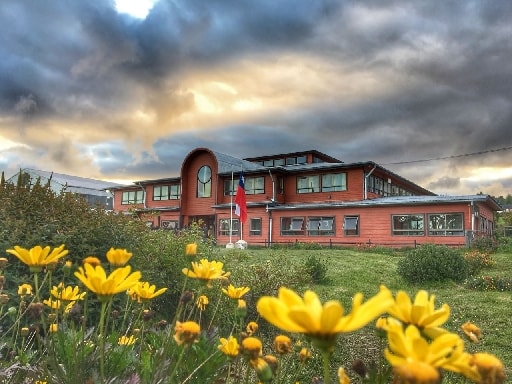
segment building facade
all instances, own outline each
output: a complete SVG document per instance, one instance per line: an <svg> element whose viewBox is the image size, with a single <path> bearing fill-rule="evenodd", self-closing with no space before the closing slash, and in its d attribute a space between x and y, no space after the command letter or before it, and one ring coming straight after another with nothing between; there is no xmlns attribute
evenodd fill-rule
<svg viewBox="0 0 512 384"><path fill-rule="evenodd" d="M205 148L198 148L191 151L182 162L180 177L138 181L130 185L111 188L114 194L114 210L136 215L151 227L178 230L196 222L200 223L206 236L214 238L219 245L233 243L243 238L249 245L264 245L298 242L313 242L322 244L343 245L371 244L402 247L426 243L433 243L457 246L467 245L474 236L492 236L494 229L494 212L500 209L499 204L488 195L452 196L439 196L373 162L345 163L315 150L252 158L240 159ZM234 212L234 202L239 176L243 170L248 217L244 224Z"/></svg>

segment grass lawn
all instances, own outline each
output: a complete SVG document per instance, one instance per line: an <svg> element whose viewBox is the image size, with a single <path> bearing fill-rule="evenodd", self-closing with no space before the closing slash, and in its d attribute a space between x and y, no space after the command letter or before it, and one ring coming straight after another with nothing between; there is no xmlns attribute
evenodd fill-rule
<svg viewBox="0 0 512 384"><path fill-rule="evenodd" d="M465 337L459 327L468 320L482 329L482 339L476 344L467 341L466 348L469 352L488 352L497 355L505 365L508 379L512 378L512 328L509 323L512 318L512 291L481 291L469 289L464 286L450 281L418 285L412 285L403 280L397 273L397 263L402 255L397 252L379 252L371 251L363 252L346 249L331 249L305 250L288 249L278 251L284 253L286 262L281 268L287 268L288 264L302 265L309 256L313 255L326 262L328 282L320 285L303 286L302 289L313 289L323 300L338 299L346 308L350 309L352 296L358 292L364 293L367 298L377 293L380 284L384 284L395 293L399 290L405 290L412 298L418 290L423 289L436 296L436 309L446 302L451 307L451 317L444 327ZM373 331L368 328L367 332L358 332L352 335L345 335L340 338L340 348L343 352L338 355L338 361L333 361L334 367L344 365L350 367L350 361L360 358L366 361L376 357L380 349ZM232 260L242 265L252 265L264 262L273 256L276 251L265 249L249 249L243 250L224 250L227 261L233 256ZM499 253L492 255L495 265L483 271L481 275L512 277L512 253Z"/></svg>

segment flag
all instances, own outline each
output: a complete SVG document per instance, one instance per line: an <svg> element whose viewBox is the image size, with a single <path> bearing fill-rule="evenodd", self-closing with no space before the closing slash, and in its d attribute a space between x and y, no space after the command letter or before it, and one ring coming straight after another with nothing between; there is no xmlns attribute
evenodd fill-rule
<svg viewBox="0 0 512 384"><path fill-rule="evenodd" d="M240 221L244 224L247 219L247 211L246 200L244 180L243 172L241 171L239 181L235 198L235 214L240 217Z"/></svg>

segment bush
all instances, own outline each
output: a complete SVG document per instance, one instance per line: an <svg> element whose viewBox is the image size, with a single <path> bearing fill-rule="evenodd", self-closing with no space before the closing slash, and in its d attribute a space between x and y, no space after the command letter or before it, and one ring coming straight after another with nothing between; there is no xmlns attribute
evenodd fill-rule
<svg viewBox="0 0 512 384"><path fill-rule="evenodd" d="M321 260L320 258L315 255L310 255L304 263L302 267L307 275L311 278L312 282L318 284L327 282L327 276L328 266L325 260Z"/></svg>
<svg viewBox="0 0 512 384"><path fill-rule="evenodd" d="M468 266L468 275L472 276L476 275L484 269L493 265L494 265L494 261L489 253L481 252L477 250L470 250L464 253L464 258Z"/></svg>
<svg viewBox="0 0 512 384"><path fill-rule="evenodd" d="M478 236L471 240L470 248L473 249L477 250L483 253L493 253L497 252L498 248L498 242L494 238L486 236Z"/></svg>
<svg viewBox="0 0 512 384"><path fill-rule="evenodd" d="M463 256L456 250L448 247L431 244L426 244L408 252L403 258L399 260L397 272L406 280L411 283L417 283L448 280L459 281L463 281L468 275L468 266Z"/></svg>

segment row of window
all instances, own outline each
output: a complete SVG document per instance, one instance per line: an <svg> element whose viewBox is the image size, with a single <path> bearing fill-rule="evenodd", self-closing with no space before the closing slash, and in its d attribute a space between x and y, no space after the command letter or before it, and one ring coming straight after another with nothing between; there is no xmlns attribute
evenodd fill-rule
<svg viewBox="0 0 512 384"><path fill-rule="evenodd" d="M405 189L394 184L392 184L390 180L385 180L379 177L372 175L368 177L367 184L367 191L378 194L382 196L409 196L413 195L411 192Z"/></svg>
<svg viewBox="0 0 512 384"><path fill-rule="evenodd" d="M403 215L391 215L392 234L400 236L424 236L427 227L429 236L464 236L463 213L451 213L447 214L426 214L428 226L425 227L425 214ZM282 217L280 221L280 234L283 236L334 236L336 232L335 217L330 216L326 217L314 216L310 217ZM345 236L359 236L360 220L359 216L344 216L342 226L342 231ZM261 235L261 218L252 218L249 223L250 235ZM219 224L219 235L230 235L230 219L220 219ZM239 223L238 219L232 219L232 235L238 235L239 227Z"/></svg>

